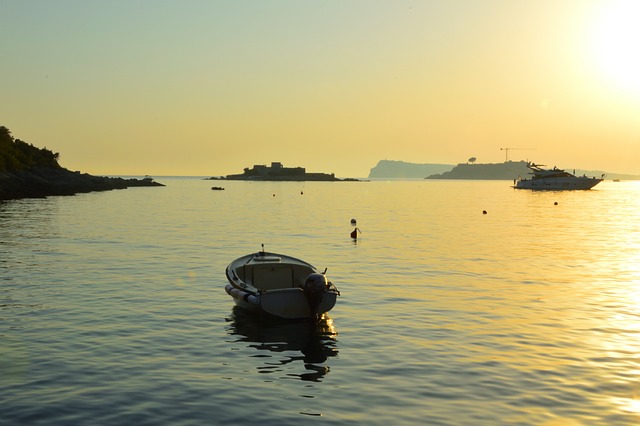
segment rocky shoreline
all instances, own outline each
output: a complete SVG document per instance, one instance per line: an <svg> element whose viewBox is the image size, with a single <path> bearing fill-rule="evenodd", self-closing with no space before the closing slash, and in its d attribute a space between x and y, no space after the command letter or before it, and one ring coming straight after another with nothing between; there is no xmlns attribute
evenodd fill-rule
<svg viewBox="0 0 640 426"><path fill-rule="evenodd" d="M50 196L70 195L98 191L104 191L134 187L149 187L166 186L148 177L140 179L127 179L116 177L93 176L86 173L73 172L63 168L49 167L38 167L22 170L16 170L0 172L0 200L8 200L28 198L44 198Z"/></svg>

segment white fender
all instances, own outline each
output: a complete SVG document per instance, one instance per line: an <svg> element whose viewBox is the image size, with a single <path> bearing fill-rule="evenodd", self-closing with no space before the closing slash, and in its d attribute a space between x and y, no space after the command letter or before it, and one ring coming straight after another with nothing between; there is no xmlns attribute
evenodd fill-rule
<svg viewBox="0 0 640 426"><path fill-rule="evenodd" d="M254 295L244 291L238 289L234 287L230 284L225 285L225 291L231 296L237 299L240 299L250 303L258 305L260 300Z"/></svg>

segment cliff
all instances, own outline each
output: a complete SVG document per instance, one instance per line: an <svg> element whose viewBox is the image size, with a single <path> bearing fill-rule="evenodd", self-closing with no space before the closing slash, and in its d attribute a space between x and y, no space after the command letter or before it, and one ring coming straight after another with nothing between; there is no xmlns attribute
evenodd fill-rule
<svg viewBox="0 0 640 426"><path fill-rule="evenodd" d="M446 164L422 164L388 160L380 160L376 166L371 169L368 178L419 178L421 179L433 174L446 172L451 170L455 166Z"/></svg>

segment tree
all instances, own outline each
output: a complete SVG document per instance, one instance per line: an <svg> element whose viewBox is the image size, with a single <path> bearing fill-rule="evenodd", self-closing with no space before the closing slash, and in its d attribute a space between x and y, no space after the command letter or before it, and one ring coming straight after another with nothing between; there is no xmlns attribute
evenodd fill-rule
<svg viewBox="0 0 640 426"><path fill-rule="evenodd" d="M25 169L36 167L48 167L59 168L58 160L59 158L59 153L55 153L46 148L37 148L34 145L13 137L9 129L4 126L0 126L0 171L9 170L9 171Z"/></svg>

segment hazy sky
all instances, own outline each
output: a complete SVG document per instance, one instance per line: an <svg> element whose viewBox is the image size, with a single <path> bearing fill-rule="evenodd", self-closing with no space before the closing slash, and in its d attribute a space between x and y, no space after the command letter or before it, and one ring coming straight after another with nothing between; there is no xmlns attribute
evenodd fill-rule
<svg viewBox="0 0 640 426"><path fill-rule="evenodd" d="M142 1L0 0L0 124L9 128L15 137L60 153L61 166L94 174L219 175L241 172L244 167L278 161L314 172L332 172L341 177L364 177L380 159L455 164L476 156L478 163L504 162L507 146L510 160L526 159L550 165L640 174L640 1L550 0L329 0L315 1L293 0L164 0Z"/></svg>

